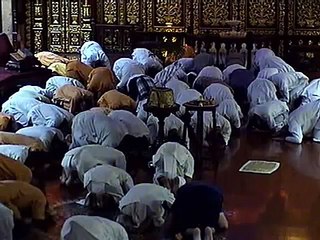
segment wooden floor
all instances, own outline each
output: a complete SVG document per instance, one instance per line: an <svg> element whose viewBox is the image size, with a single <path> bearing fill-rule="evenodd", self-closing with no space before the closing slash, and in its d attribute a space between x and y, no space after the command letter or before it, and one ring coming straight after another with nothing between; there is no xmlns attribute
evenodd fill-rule
<svg viewBox="0 0 320 240"><path fill-rule="evenodd" d="M226 239L239 240L289 240L320 239L320 144L306 142L302 145L294 145L286 143L280 139L274 140L260 133L242 133L241 137L232 139L229 147L223 157L212 157L209 161L205 161L202 167L196 170L196 178L218 186L223 190L225 201L225 211L231 227L226 234ZM278 161L282 164L279 169L271 175L262 175L242 173L238 172L239 168L249 159L262 159ZM60 187L58 181L47 184L47 194L51 205L58 205L62 202L75 199L79 195L68 193ZM50 232L54 239L59 239L59 232L64 219L71 215L81 213L79 209L69 204L59 209L57 224ZM151 172L141 170L136 173L135 179L137 183L151 181ZM160 238L157 232L157 236L141 235L139 239L155 240Z"/></svg>

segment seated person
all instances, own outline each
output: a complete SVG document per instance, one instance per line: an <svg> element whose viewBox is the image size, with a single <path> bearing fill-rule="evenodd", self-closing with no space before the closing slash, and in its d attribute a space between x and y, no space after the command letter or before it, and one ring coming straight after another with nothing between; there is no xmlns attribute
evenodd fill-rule
<svg viewBox="0 0 320 240"><path fill-rule="evenodd" d="M191 236L195 240L203 239L202 236L207 240L214 240L214 232L219 232L228 228L228 222L223 211L223 195L217 188L200 182L192 182L183 186L178 190L175 201L172 207L172 221L173 233L177 239L183 239Z"/></svg>
<svg viewBox="0 0 320 240"><path fill-rule="evenodd" d="M135 112L136 108L136 103L133 99L126 95L116 90L111 90L102 95L100 99L98 100L97 104L99 107L108 108L112 110L118 110L122 109L123 110L127 110L131 112Z"/></svg>
<svg viewBox="0 0 320 240"><path fill-rule="evenodd" d="M1 236L3 240L11 240L13 239L12 232L14 228L14 222L13 211L8 208L4 205L0 203L0 236Z"/></svg>
<svg viewBox="0 0 320 240"><path fill-rule="evenodd" d="M130 78L135 75L141 75L145 74L145 71L142 65L136 61L133 60L128 58L120 58L114 63L113 70L119 82L117 85L117 89L121 91L125 91L125 88Z"/></svg>
<svg viewBox="0 0 320 240"><path fill-rule="evenodd" d="M57 90L53 97L52 101L58 106L59 106L73 114L76 114L83 111L87 110L91 108L95 105L94 97L93 93L87 90L71 85L64 85Z"/></svg>
<svg viewBox="0 0 320 240"><path fill-rule="evenodd" d="M100 45L96 42L92 41L87 41L89 42L86 42L82 45L80 50L81 62L85 64L94 68L101 67L107 67L107 68L111 69L111 65L109 60L107 56Z"/></svg>
<svg viewBox="0 0 320 240"><path fill-rule="evenodd" d="M61 165L63 169L61 180L62 184L70 185L75 179L77 175L82 182L84 175L88 170L100 164L107 164L121 169L126 170L126 158L124 154L120 151L113 148L99 145L86 145L84 146L75 148L67 152L62 160Z"/></svg>
<svg viewBox="0 0 320 240"><path fill-rule="evenodd" d="M32 179L32 173L30 169L23 164L10 158L0 154L0 181L7 180L15 180L30 183Z"/></svg>
<svg viewBox="0 0 320 240"><path fill-rule="evenodd" d="M134 185L133 179L125 170L106 164L102 165L98 165L92 168L85 173L83 182L84 186L89 192L86 198L87 204L93 208L103 208L107 207L114 206L114 204L118 204L121 199Z"/></svg>
<svg viewBox="0 0 320 240"><path fill-rule="evenodd" d="M257 105L266 103L270 101L277 100L278 100L277 94L277 90L274 84L270 81L266 79L256 79L249 85L247 93L248 101L250 104L250 108L251 108Z"/></svg>
<svg viewBox="0 0 320 240"><path fill-rule="evenodd" d="M232 92L229 87L219 83L216 83L212 84L208 87L205 90L203 94L204 98L209 100L212 99L216 102L214 103L220 104L223 100L230 99L234 99L233 93Z"/></svg>
<svg viewBox="0 0 320 240"><path fill-rule="evenodd" d="M240 107L234 99L227 99L223 101L222 101L217 108L217 112L222 116L226 118L230 123L233 129L240 129L241 125L241 120L243 119L243 115Z"/></svg>
<svg viewBox="0 0 320 240"><path fill-rule="evenodd" d="M142 101L148 98L150 94L151 91L155 86L154 82L152 78L148 76L143 74L138 74L140 75L135 75L131 77L128 81L126 86L128 95L137 102Z"/></svg>
<svg viewBox="0 0 320 240"><path fill-rule="evenodd" d="M59 76L56 76L49 78L46 83L45 92L46 90L46 96L47 96L51 99L53 98L57 90L65 85L70 85L81 88L81 89L85 89L84 85L82 83L75 79L67 77Z"/></svg>
<svg viewBox="0 0 320 240"><path fill-rule="evenodd" d="M35 53L35 58L43 65L47 67L54 63L65 63L65 64L69 62L69 59L62 57L52 52L47 51L43 51L36 54Z"/></svg>
<svg viewBox="0 0 320 240"><path fill-rule="evenodd" d="M243 65L237 64L233 64L231 65L230 65L224 69L223 74L223 80L227 83L229 84L230 79L230 75L235 71L239 69L245 70L246 69Z"/></svg>
<svg viewBox="0 0 320 240"><path fill-rule="evenodd" d="M145 183L136 185L130 189L128 193L120 200L119 207L121 213L118 217L116 221L128 229L132 229L147 228L153 224L154 226L159 227L163 225L165 221L164 219L165 211L163 204L172 205L175 200L174 196L168 189L154 184Z"/></svg>
<svg viewBox="0 0 320 240"><path fill-rule="evenodd" d="M105 113L97 111L85 111L76 115L72 123L72 142L70 146L70 149L90 144L97 144L102 145L108 147L118 147L123 139L128 133L128 131L123 124L120 123L105 114Z"/></svg>
<svg viewBox="0 0 320 240"><path fill-rule="evenodd" d="M0 154L4 155L19 162L24 164L26 161L29 155L30 147L22 145L12 145L2 144L4 145L0 145Z"/></svg>
<svg viewBox="0 0 320 240"><path fill-rule="evenodd" d="M207 147L211 146L208 140L212 141L211 136L215 135L219 141L216 143L218 148L222 148L228 145L231 135L232 130L230 122L225 118L218 113L216 113L216 122L215 131L214 129L212 116L212 112L204 112L203 121L204 126L203 127L203 146ZM191 117L191 121L190 125L194 130L195 134L196 133L197 123L197 113L193 113L195 114Z"/></svg>
<svg viewBox="0 0 320 240"><path fill-rule="evenodd" d="M180 109L179 110L176 114L178 117L182 117L184 116L186 112L185 111L185 107L182 105L184 104L191 101L194 101L203 99L203 97L201 93L194 89L188 89L181 92L176 100L176 103L180 105Z"/></svg>
<svg viewBox="0 0 320 240"><path fill-rule="evenodd" d="M181 58L177 60L177 61L183 65L183 68L184 72L188 73L187 74L193 71L194 69L194 59L192 58Z"/></svg>
<svg viewBox="0 0 320 240"><path fill-rule="evenodd" d="M284 127L288 124L289 113L289 109L286 103L278 100L274 100L263 104L257 105L250 109L248 115L249 119L249 123L248 127L254 127L260 130L265 130L274 132L278 132Z"/></svg>
<svg viewBox="0 0 320 240"><path fill-rule="evenodd" d="M96 101L97 100L107 91L115 89L116 85L117 84L112 71L108 68L104 67L101 67L93 69L89 75L89 77L87 85L87 89L93 93L95 97Z"/></svg>
<svg viewBox="0 0 320 240"><path fill-rule="evenodd" d="M198 75L198 77L205 77L212 78L217 80L221 80L222 82L223 78L223 75L220 69L216 67L212 66L207 66L203 68Z"/></svg>
<svg viewBox="0 0 320 240"><path fill-rule="evenodd" d="M193 157L187 148L180 144L175 142L168 142L159 147L156 153L152 158L152 164L155 168L155 173L153 179L154 183L164 187L168 189L175 194L179 187L183 186L186 182L190 182L192 180L194 172L194 159Z"/></svg>
<svg viewBox="0 0 320 240"><path fill-rule="evenodd" d="M206 88L208 88L211 84L218 83L223 85L229 88L230 88L231 91L233 91L230 87L229 85L228 85L220 79L213 78L211 77L201 76L196 78L193 84L193 88L203 94Z"/></svg>
<svg viewBox="0 0 320 240"><path fill-rule="evenodd" d="M92 216L86 216L76 215L78 216L73 216L67 219L63 225L61 232L61 240L78 240L82 239L89 240L111 240L109 239L116 240L129 240L128 236L125 229L119 224L108 219L100 217Z"/></svg>
<svg viewBox="0 0 320 240"><path fill-rule="evenodd" d="M35 126L41 126L58 128L62 130L68 131L71 125L74 115L71 113L55 105L51 104L40 104L30 109L27 116L30 122L31 123Z"/></svg>
<svg viewBox="0 0 320 240"><path fill-rule="evenodd" d="M24 86L19 89L19 91L10 96L9 100L10 99L17 97L22 97L35 99L45 103L49 103L51 102L49 98L47 97L46 96L46 90L41 88L37 86Z"/></svg>
<svg viewBox="0 0 320 240"><path fill-rule="evenodd" d="M285 140L289 142L294 143L301 144L304 136L308 137L308 135L312 137L314 142L320 142L320 100L316 100L316 101L303 105L298 108L290 113L289 117L288 126L289 136L287 136Z"/></svg>
<svg viewBox="0 0 320 240"><path fill-rule="evenodd" d="M266 68L264 69L263 69L258 73L257 78L268 79L274 75L278 74L279 72L277 68Z"/></svg>
<svg viewBox="0 0 320 240"><path fill-rule="evenodd" d="M66 73L66 77L67 77L78 80L81 84L86 85L87 81L88 82L90 72L94 69L92 67L83 63L78 60L72 60L74 61L70 61L67 65Z"/></svg>
<svg viewBox="0 0 320 240"><path fill-rule="evenodd" d="M47 68L53 72L53 75L64 76L68 75L67 74L67 64L65 63L53 63Z"/></svg>
<svg viewBox="0 0 320 240"><path fill-rule="evenodd" d="M155 76L154 81L156 86L159 87L164 87L169 81L173 79L177 79L182 81L187 82L187 74L184 72L182 64L178 62L174 62L174 63L170 65L165 68Z"/></svg>
<svg viewBox="0 0 320 240"><path fill-rule="evenodd" d="M167 83L165 87L168 88L172 89L173 90L175 101L178 98L179 94L185 90L190 89L190 88L187 83L184 82L177 79L173 79L171 80Z"/></svg>
<svg viewBox="0 0 320 240"><path fill-rule="evenodd" d="M144 69L145 69L146 75L153 77L160 71L164 68L163 67L160 59L153 53L149 50L145 48L135 48L132 54L132 59L143 65Z"/></svg>
<svg viewBox="0 0 320 240"><path fill-rule="evenodd" d="M26 218L31 217L35 225L41 227L46 219L46 211L47 201L45 196L40 189L37 188L26 182L18 181L7 180L0 182L0 203L1 203L13 211L14 215L14 219L20 221ZM32 216L23 215L24 212L30 212Z"/></svg>
<svg viewBox="0 0 320 240"><path fill-rule="evenodd" d="M260 59L258 64L259 68L260 71L266 68L274 68L278 69L279 73L284 72L295 72L294 68L288 64L282 59L280 57L274 56L268 56L264 58L262 58Z"/></svg>

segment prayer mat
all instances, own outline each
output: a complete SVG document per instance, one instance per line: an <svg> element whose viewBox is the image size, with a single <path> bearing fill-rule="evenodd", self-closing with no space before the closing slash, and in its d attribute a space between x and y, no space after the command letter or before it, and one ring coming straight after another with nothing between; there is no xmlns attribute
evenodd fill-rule
<svg viewBox="0 0 320 240"><path fill-rule="evenodd" d="M278 162L267 161L259 160L250 160L242 166L239 171L242 172L252 173L265 174L271 174L277 170L280 166L280 163Z"/></svg>

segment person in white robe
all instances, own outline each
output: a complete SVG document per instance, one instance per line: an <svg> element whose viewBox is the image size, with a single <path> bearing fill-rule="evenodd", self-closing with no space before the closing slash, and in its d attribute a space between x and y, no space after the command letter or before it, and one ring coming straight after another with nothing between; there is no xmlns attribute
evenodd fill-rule
<svg viewBox="0 0 320 240"><path fill-rule="evenodd" d="M240 107L234 99L226 99L221 102L217 108L217 112L222 116L226 118L230 123L233 128L238 129L241 127L241 121L243 117L242 111Z"/></svg>
<svg viewBox="0 0 320 240"><path fill-rule="evenodd" d="M188 149L182 145L176 142L167 142L160 146L156 153L152 158L152 164L155 168L155 173L153 179L154 183L169 189L172 193L176 193L177 190L187 182L190 182L193 177L194 171L194 159L192 155Z"/></svg>
<svg viewBox="0 0 320 240"><path fill-rule="evenodd" d="M217 83L213 83L213 84L206 88L203 94L204 98L208 100L213 100L216 102L214 103L220 104L223 100L230 99L234 99L233 93L231 92L230 88L222 84Z"/></svg>
<svg viewBox="0 0 320 240"><path fill-rule="evenodd" d="M301 144L304 137L312 137L313 141L319 143L320 141L320 99L315 101L311 102L301 106L289 114L289 118L288 125L288 130L290 135L285 138L285 140L292 143Z"/></svg>
<svg viewBox="0 0 320 240"><path fill-rule="evenodd" d="M176 100L176 103L180 105L180 107L179 111L175 114L179 117L183 117L185 114L185 107L182 105L184 104L191 101L202 100L203 98L202 94L196 90L194 89L186 89L188 90L181 91ZM191 114L193 114L192 112Z"/></svg>
<svg viewBox="0 0 320 240"><path fill-rule="evenodd" d="M53 127L55 128L68 129L71 125L74 115L71 113L55 105L51 104L40 104L31 108L28 113L27 116L30 122L35 126Z"/></svg>
<svg viewBox="0 0 320 240"><path fill-rule="evenodd" d="M280 100L282 100L288 103L290 102L290 92L295 88L301 85L305 85L309 80L307 76L300 72L293 72L285 73L287 72L283 72L274 75L269 78L275 85L277 88L281 97Z"/></svg>
<svg viewBox="0 0 320 240"><path fill-rule="evenodd" d="M99 111L84 111L75 116L72 125L72 142L70 146L70 149L90 144L97 144L102 145L108 147L118 147L123 139L128 133L128 131L122 123L115 120L108 116L104 113Z"/></svg>
<svg viewBox="0 0 320 240"><path fill-rule="evenodd" d="M260 62L261 61L265 58L271 57L275 56L275 54L271 49L267 48L262 48L258 50L257 50L254 57L254 64L257 68L258 66L259 68ZM261 68L260 70L262 70Z"/></svg>
<svg viewBox="0 0 320 240"><path fill-rule="evenodd" d="M216 67L212 66L207 66L203 68L200 72L197 77L199 78L200 77L206 77L213 78L219 80L223 80L223 75L220 69Z"/></svg>
<svg viewBox="0 0 320 240"><path fill-rule="evenodd" d="M49 78L46 83L45 89L46 95L48 98L52 99L56 92L59 88L64 86L65 85L72 85L80 88L85 89L85 86L79 81L75 79L67 77L61 76L55 76L50 78Z"/></svg>
<svg viewBox="0 0 320 240"><path fill-rule="evenodd" d="M267 102L274 100L278 100L277 94L277 90L275 86L270 80L264 79L258 79L258 78L255 80L249 85L247 94L248 100L250 104L250 108L251 108L257 105L266 103Z"/></svg>
<svg viewBox="0 0 320 240"><path fill-rule="evenodd" d="M266 69L262 69L261 72L260 70L257 76L257 78L268 79L274 75L278 74L279 72L277 68L264 68Z"/></svg>
<svg viewBox="0 0 320 240"><path fill-rule="evenodd" d="M149 50L145 48L135 48L132 54L132 59L143 65L146 73L147 73L148 76L151 71L153 74L151 75L155 75L154 73L156 73L162 70L163 68L161 60L152 52ZM153 77L155 76L150 76Z"/></svg>
<svg viewBox="0 0 320 240"><path fill-rule="evenodd" d="M120 151L111 147L107 147L99 145L86 145L84 146L75 148L67 152L62 160L61 165L63 169L62 175L60 179L62 183L68 185L73 182L76 176L82 181L85 173L92 168L100 164L108 164L115 167L119 168L125 171L126 169L126 158L124 154Z"/></svg>
<svg viewBox="0 0 320 240"><path fill-rule="evenodd" d="M165 211L163 204L165 203L170 206L174 203L175 199L173 194L167 189L163 187L159 186L155 184L144 183L136 185L130 189L128 193L120 200L119 204L119 208L122 214L117 218L117 222L128 228L138 229L139 227L146 226L153 224L155 227L159 227L163 225L165 221L164 219Z"/></svg>
<svg viewBox="0 0 320 240"><path fill-rule="evenodd" d="M262 70L266 68L274 68L278 69L279 72L295 72L294 68L288 64L282 59L279 57L275 56L269 57L271 56L264 58L260 59L259 64L259 69Z"/></svg>
<svg viewBox="0 0 320 240"><path fill-rule="evenodd" d="M144 75L145 71L142 65L136 61L132 59L128 58L120 58L115 62L113 67L113 71L119 82L117 85L117 89L120 89L125 88L129 79L135 75Z"/></svg>
<svg viewBox="0 0 320 240"><path fill-rule="evenodd" d="M204 112L203 121L203 146L208 147L212 145L213 144L217 144L218 148L219 147L227 146L231 137L231 134L232 130L230 122L225 118L218 113L216 113L216 133L217 139L211 139L211 134L214 133L214 129L212 116L212 112ZM196 135L197 123L197 113L193 113L195 114L192 116L190 124Z"/></svg>
<svg viewBox="0 0 320 240"><path fill-rule="evenodd" d="M45 103L51 103L50 99L47 97L46 96L46 90L36 86L24 86L19 89L19 91L10 96L9 100L10 99L17 97L23 97L35 99Z"/></svg>
<svg viewBox="0 0 320 240"><path fill-rule="evenodd" d="M109 60L107 56L100 45L96 42L92 41L88 41L83 44L80 50L81 58L81 62L94 68L99 67L106 67L110 69L111 69L111 65Z"/></svg>
<svg viewBox="0 0 320 240"><path fill-rule="evenodd" d="M122 169L112 166L108 164L103 164L92 168L85 173L83 182L84 186L89 192L86 198L88 205L92 207L96 206L101 208L106 207L105 205L106 201L107 203L112 199L114 203L118 203L123 196L135 185L132 178L127 172Z"/></svg>
<svg viewBox="0 0 320 240"><path fill-rule="evenodd" d="M175 102L177 98L178 98L179 94L185 90L190 89L189 85L186 83L177 79L173 79L167 83L165 87L169 88L173 90L174 96Z"/></svg>
<svg viewBox="0 0 320 240"><path fill-rule="evenodd" d="M257 105L251 108L248 114L249 120L249 125L253 124L252 125L252 127L255 127L260 130L268 130L276 133L283 129L288 123L289 113L289 109L287 103L277 100L273 100L263 104Z"/></svg>
<svg viewBox="0 0 320 240"><path fill-rule="evenodd" d="M230 65L224 69L222 73L223 75L223 80L228 83L229 83L230 79L230 75L236 70L241 69L246 69L243 65L237 64L233 64L231 65Z"/></svg>
<svg viewBox="0 0 320 240"><path fill-rule="evenodd" d="M320 78L318 79L312 80L303 90L301 94L302 102L301 104L303 105L311 102L316 101L320 99Z"/></svg>
<svg viewBox="0 0 320 240"><path fill-rule="evenodd" d="M60 240L81 240L79 239L88 240L129 240L128 234L124 228L119 224L115 222L105 218L94 216L77 215L71 217L67 219L63 225L61 232Z"/></svg>
<svg viewBox="0 0 320 240"><path fill-rule="evenodd" d="M13 159L22 163L25 163L29 155L30 149L30 147L22 145L11 145L3 144L5 145L0 145L0 154L1 154Z"/></svg>
<svg viewBox="0 0 320 240"><path fill-rule="evenodd" d="M177 79L183 81L183 82L187 82L188 78L187 75L183 69L183 65L177 61L172 64L168 66L161 71L155 76L154 81L156 86L159 87L164 87L167 83L173 79Z"/></svg>
<svg viewBox="0 0 320 240"><path fill-rule="evenodd" d="M14 220L13 211L8 208L1 203L0 204L0 234L1 240L11 240L13 239L12 232L14 228Z"/></svg>

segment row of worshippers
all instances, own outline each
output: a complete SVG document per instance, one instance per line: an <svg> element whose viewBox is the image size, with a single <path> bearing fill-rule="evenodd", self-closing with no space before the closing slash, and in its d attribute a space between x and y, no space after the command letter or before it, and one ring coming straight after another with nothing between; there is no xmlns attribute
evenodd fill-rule
<svg viewBox="0 0 320 240"><path fill-rule="evenodd" d="M154 179L155 184L145 184L133 186L132 178L125 172L126 166L125 155L115 148L121 149L121 143L126 137L130 136L125 145L130 145L134 142L144 142L150 130L146 124L131 112L135 112L136 102L129 97L116 90L97 92L102 94L97 102L99 107L88 110L100 95L92 96L93 92L85 89L85 81L61 76L57 76L48 80L45 89L33 86L23 87L6 102L2 105L1 131L2 154L1 169L0 195L1 209L3 213L1 220L1 232L9 240L13 226L13 218L17 220L25 219L25 210L30 212L34 223L40 225L45 220L48 205L44 193L38 188L30 184L31 170L24 164L32 152L51 152L54 139L62 142L71 131L70 146L70 151L66 153L61 164L64 170L61 178L62 182L68 185L72 184L72 178L79 178L89 191L88 200L98 205L104 202L106 195L113 195L112 199L119 202L122 217L117 220L125 226L133 221L133 228L140 227L139 219L151 219L156 226L162 225L165 208L162 203L167 202L168 209L173 203L172 210L177 227L174 233L179 235L189 233L199 237L200 229L212 238L213 231L228 226L222 210L222 194L216 189L203 184L191 183L180 189L181 195L190 195L190 204L196 201L192 197L196 193L206 195L199 200L199 209L192 212L193 216L187 222L182 208L186 209L185 197L180 197L177 189L192 178L194 161L189 151L179 143L171 142L159 149L153 160L156 171ZM67 221L62 233L66 239L75 239L81 228L76 231L69 229L75 219ZM107 220L95 219L103 225L104 230L114 232L114 225L121 229L120 225ZM147 95L146 90L142 91L137 85L136 100L147 99L141 93ZM83 216L78 220L95 224L94 220L87 216ZM80 67L75 75L85 76L88 80L92 70L87 77ZM215 204L200 202L210 196ZM29 177L20 177L21 172L27 172ZM97 176L104 178L102 186ZM91 231L87 224L83 227L89 232ZM79 89L87 91L92 93L83 94ZM151 121L149 116L149 124L155 124L156 120ZM80 154L88 154L83 159ZM174 193L177 199L174 204ZM4 131L9 129L15 133ZM146 197L141 193L149 193ZM96 161L93 154L97 154ZM123 202L119 201L123 195ZM104 239L100 235L97 239ZM83 63L76 61L77 65ZM175 131L181 131L181 127ZM172 156L168 156L168 150ZM109 109L120 109L113 111ZM5 119L6 124L2 124Z"/></svg>

